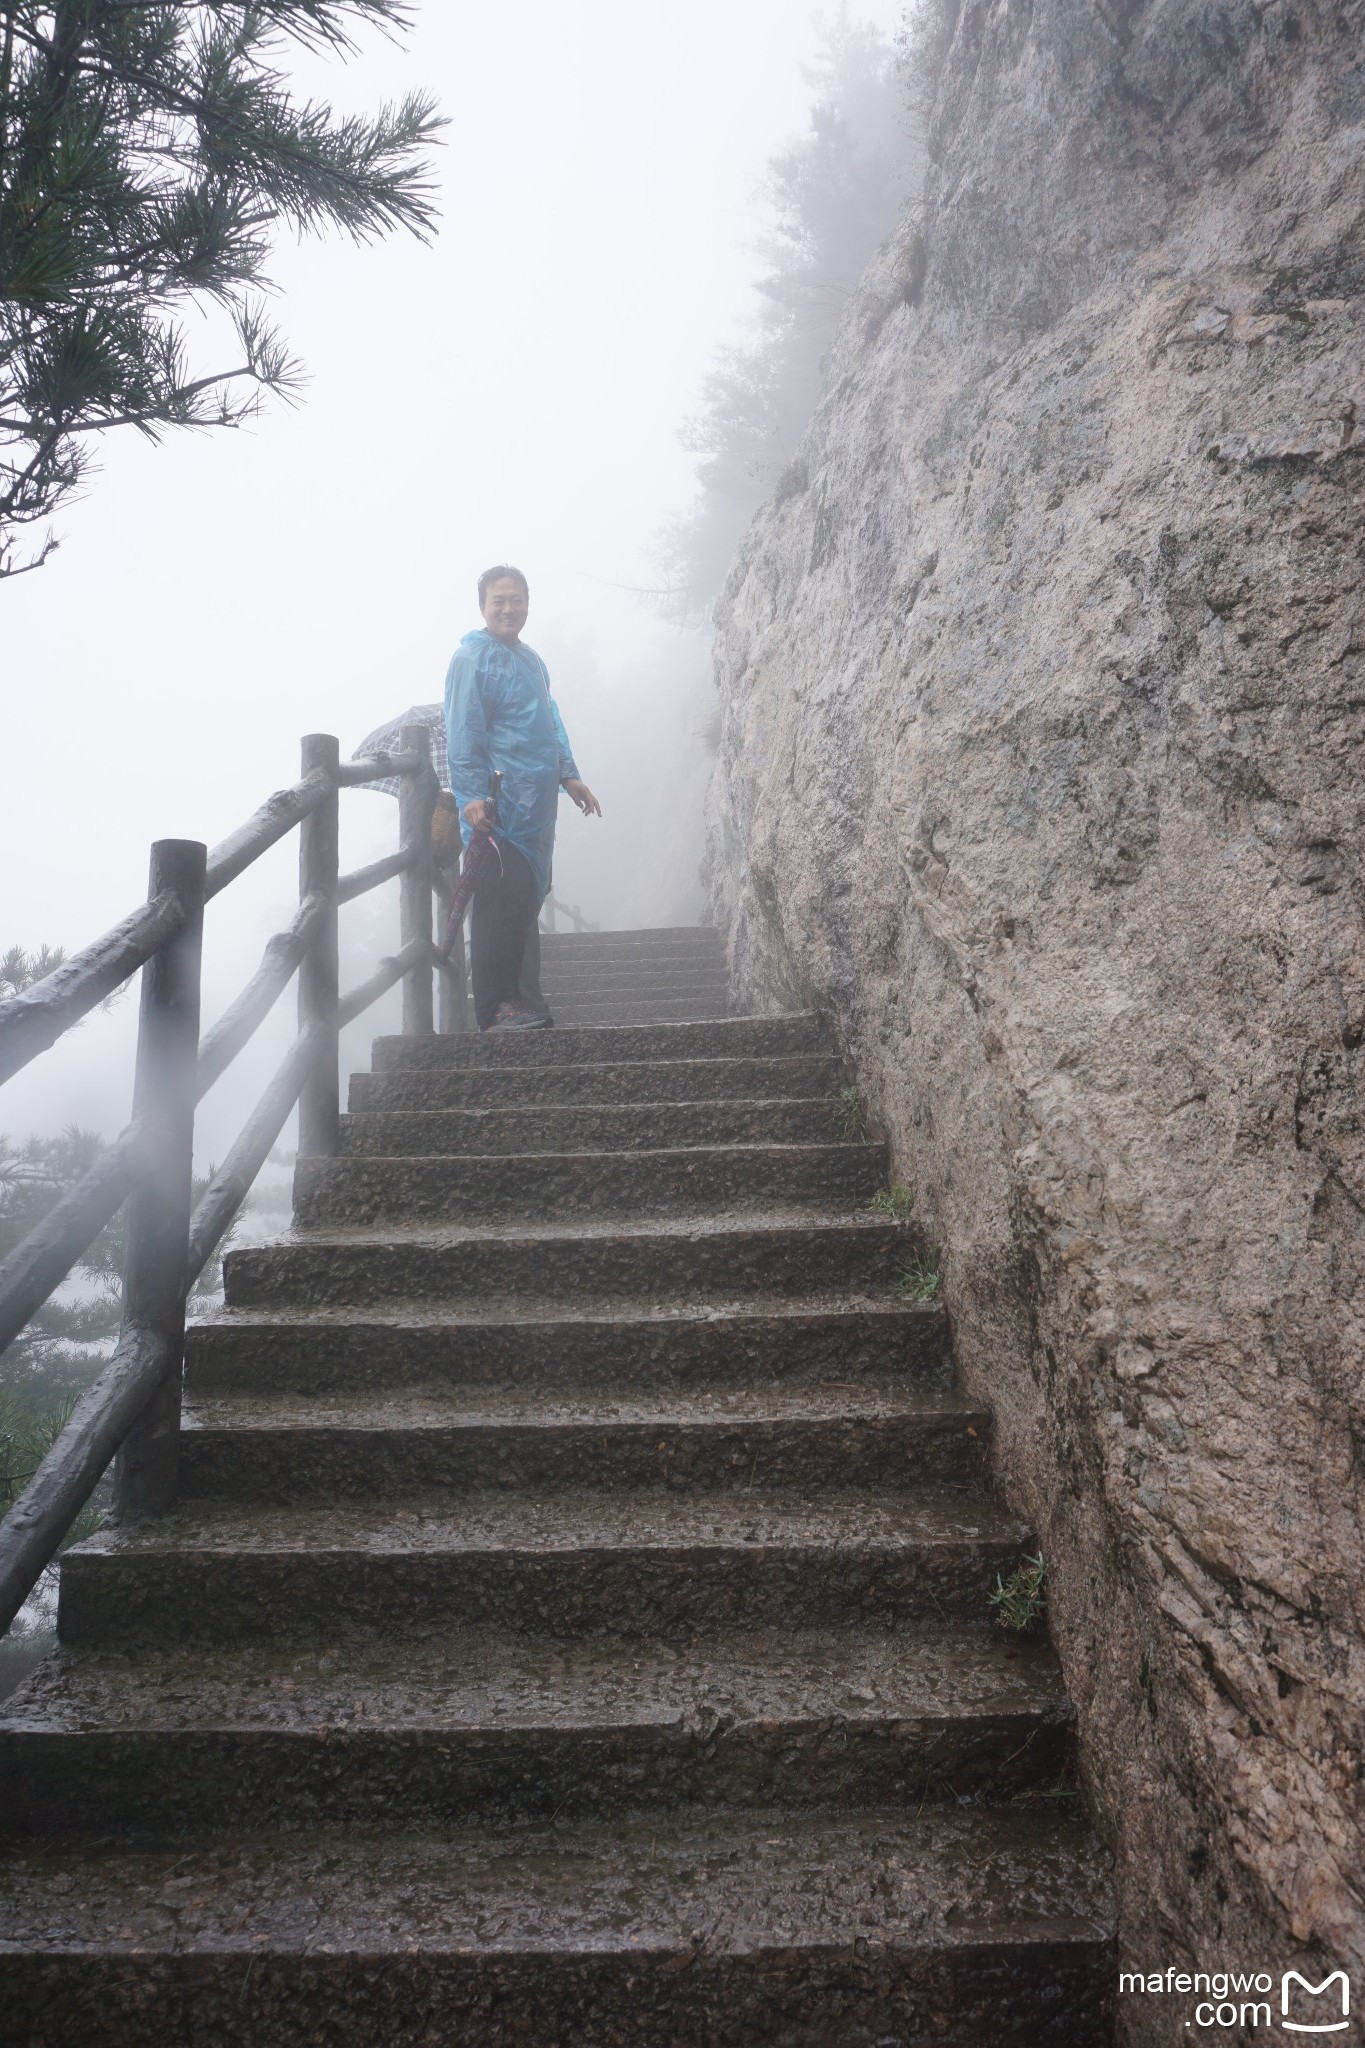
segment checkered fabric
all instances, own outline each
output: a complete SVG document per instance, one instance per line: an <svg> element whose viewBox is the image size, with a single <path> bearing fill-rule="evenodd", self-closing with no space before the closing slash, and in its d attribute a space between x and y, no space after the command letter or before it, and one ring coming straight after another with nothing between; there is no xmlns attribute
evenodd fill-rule
<svg viewBox="0 0 1365 2048"><path fill-rule="evenodd" d="M416 706L368 734L356 749L355 760L400 749L400 730L407 725L424 725L428 731L432 763L441 788L449 792L450 786L444 708L440 703ZM401 788L398 778L386 777L361 786L397 797Z"/></svg>

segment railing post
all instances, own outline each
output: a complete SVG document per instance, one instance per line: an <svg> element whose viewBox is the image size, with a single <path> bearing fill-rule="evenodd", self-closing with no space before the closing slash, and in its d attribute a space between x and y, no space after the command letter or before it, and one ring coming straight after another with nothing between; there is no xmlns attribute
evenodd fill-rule
<svg viewBox="0 0 1365 2048"><path fill-rule="evenodd" d="M402 776L399 798L400 846L413 857L400 880L400 946L405 947L415 939L425 941L426 959L403 977L402 1028L403 1035L430 1035L434 1029L432 991L432 917L433 867L431 851L431 821L439 786L430 762L429 732L425 726L402 726L400 733L400 749L419 753L426 763L426 773Z"/></svg>
<svg viewBox="0 0 1365 2048"><path fill-rule="evenodd" d="M316 893L328 904L327 913L299 968L298 1007L300 1029L318 1025L322 1046L299 1098L298 1154L302 1155L334 1155L339 1148L339 1108L337 887L339 850L337 773L340 743L333 735L312 734L303 737L301 766L304 777L321 771L333 780L330 799L304 819L300 827L300 899Z"/></svg>
<svg viewBox="0 0 1365 2048"><path fill-rule="evenodd" d="M147 1116L156 1133L157 1159L154 1170L129 1200L123 1281L122 1334L148 1333L161 1357L162 1372L156 1391L123 1442L116 1461L115 1506L120 1516L162 1512L171 1506L176 1494L200 1005L200 978L206 851L202 843L167 840L151 848L149 901L168 888L178 895L186 911L185 923L149 960L142 971L133 1117Z"/></svg>
<svg viewBox="0 0 1365 2048"><path fill-rule="evenodd" d="M440 964L438 975L437 1030L442 1035L465 1034L470 1028L470 1008L464 948L464 929L457 936L449 958ZM453 892L437 889L438 919L443 931Z"/></svg>

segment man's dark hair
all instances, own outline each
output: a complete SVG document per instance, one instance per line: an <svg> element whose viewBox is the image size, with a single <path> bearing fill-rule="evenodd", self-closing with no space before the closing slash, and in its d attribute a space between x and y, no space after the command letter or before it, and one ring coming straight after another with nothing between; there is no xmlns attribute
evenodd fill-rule
<svg viewBox="0 0 1365 2048"><path fill-rule="evenodd" d="M492 582L504 578L513 578L519 582L529 600L529 585L525 574L513 565L501 564L485 570L480 576L478 582L478 603L480 611L483 611L488 588Z"/></svg>

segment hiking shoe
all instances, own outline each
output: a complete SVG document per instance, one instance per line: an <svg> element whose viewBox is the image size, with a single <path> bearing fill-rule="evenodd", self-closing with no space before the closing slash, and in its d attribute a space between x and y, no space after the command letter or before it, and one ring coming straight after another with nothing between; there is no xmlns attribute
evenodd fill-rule
<svg viewBox="0 0 1365 2048"><path fill-rule="evenodd" d="M540 1016L515 1003L505 1002L499 1006L492 1021L486 1029L490 1031L544 1028L549 1022L548 1017Z"/></svg>

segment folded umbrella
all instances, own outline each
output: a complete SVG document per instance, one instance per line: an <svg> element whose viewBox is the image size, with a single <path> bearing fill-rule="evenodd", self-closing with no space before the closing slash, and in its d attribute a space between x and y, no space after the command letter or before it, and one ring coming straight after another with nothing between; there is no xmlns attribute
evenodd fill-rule
<svg viewBox="0 0 1365 2048"><path fill-rule="evenodd" d="M503 867L502 856L491 831L476 830L464 849L458 881L454 889L443 938L437 950L440 959L448 959L454 949L466 911L481 880L495 865L500 872ZM502 776L494 772L490 785L490 801L495 805Z"/></svg>
<svg viewBox="0 0 1365 2048"><path fill-rule="evenodd" d="M479 883L494 865L501 871L503 864L497 843L490 833L476 833L464 851L459 878L453 895L443 938L437 950L441 959L448 959L453 951L466 911Z"/></svg>

